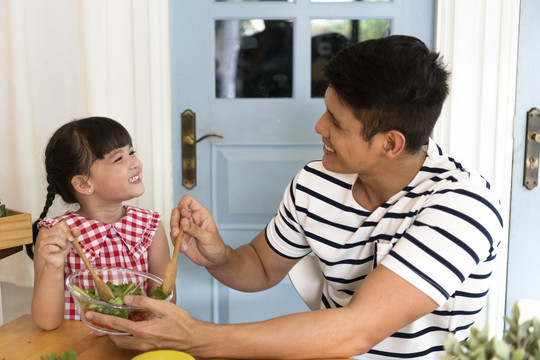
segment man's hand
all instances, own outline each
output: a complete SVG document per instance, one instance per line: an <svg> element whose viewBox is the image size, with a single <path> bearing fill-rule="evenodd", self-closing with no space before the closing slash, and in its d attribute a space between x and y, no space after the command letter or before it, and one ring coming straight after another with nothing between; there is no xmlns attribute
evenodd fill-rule
<svg viewBox="0 0 540 360"><path fill-rule="evenodd" d="M129 295L124 298L125 305L131 305L147 309L153 313L154 317L150 320L137 322L114 316L101 314L94 312L86 312L85 316L90 321L132 334L132 336L111 335L110 338L118 347L143 351L148 351L158 349L175 349L191 353L190 345L192 345L191 341L196 322L186 311L172 303L161 300L152 299L145 296L133 296Z"/></svg>
<svg viewBox="0 0 540 360"><path fill-rule="evenodd" d="M171 238L175 239L179 232L180 225L184 232L182 246L181 244L180 251L196 264L202 266L213 266L218 265L224 261L226 254L228 250L218 232L217 227L213 218L209 211L199 203L191 195L185 195L178 204L178 207L172 210L170 223L171 231Z"/></svg>

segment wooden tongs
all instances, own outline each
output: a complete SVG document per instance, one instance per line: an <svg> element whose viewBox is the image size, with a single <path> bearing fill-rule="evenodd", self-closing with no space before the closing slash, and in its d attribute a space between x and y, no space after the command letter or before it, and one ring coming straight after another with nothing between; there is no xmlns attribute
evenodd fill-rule
<svg viewBox="0 0 540 360"><path fill-rule="evenodd" d="M76 251L82 260L86 267L90 273L94 282L96 290L102 300L106 302L110 300L115 298L114 294L110 288L96 273L88 259L84 253L76 237L75 237L71 230L67 233L68 237ZM63 220L62 222L69 228L69 225Z"/></svg>
<svg viewBox="0 0 540 360"><path fill-rule="evenodd" d="M182 242L183 232L182 228L179 225L179 233L175 241L175 245L172 256L169 262L166 267L164 275L163 288L163 294L168 297L176 280L177 270L177 264L179 249Z"/></svg>

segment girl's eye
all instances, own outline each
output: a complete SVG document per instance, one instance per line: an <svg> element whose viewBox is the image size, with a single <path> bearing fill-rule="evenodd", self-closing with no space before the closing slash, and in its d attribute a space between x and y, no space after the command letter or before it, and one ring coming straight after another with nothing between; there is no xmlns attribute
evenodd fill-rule
<svg viewBox="0 0 540 360"><path fill-rule="evenodd" d="M120 162L123 158L124 157L120 156L114 160L115 164L117 162Z"/></svg>
<svg viewBox="0 0 540 360"><path fill-rule="evenodd" d="M129 152L130 157L131 156L135 155L136 151L134 150L133 150Z"/></svg>

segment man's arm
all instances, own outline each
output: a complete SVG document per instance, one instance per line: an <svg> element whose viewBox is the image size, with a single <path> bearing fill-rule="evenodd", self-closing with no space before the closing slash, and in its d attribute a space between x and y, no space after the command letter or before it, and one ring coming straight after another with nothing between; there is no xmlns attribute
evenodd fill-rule
<svg viewBox="0 0 540 360"><path fill-rule="evenodd" d="M237 325L229 325L225 328L219 325L202 326L199 333L213 340L206 344L207 349L201 349L201 356L209 357L218 355L227 357L252 358L312 358L349 357L364 353L389 336L403 327L439 307L436 303L408 282L383 266L379 267L367 277L355 294L349 305L342 308L322 310L285 316L258 323ZM221 352L217 355L213 349L217 346Z"/></svg>
<svg viewBox="0 0 540 360"><path fill-rule="evenodd" d="M277 284L286 276L288 272L298 261L285 258L274 252L267 243L264 230L263 229L249 244L243 245L234 250L229 248L227 260L222 264L215 266L207 266L206 269L210 272L212 276L225 285L239 291L252 292L264 290L272 287Z"/></svg>
<svg viewBox="0 0 540 360"><path fill-rule="evenodd" d="M268 245L266 241L264 230L255 237L250 243L234 249L224 243L218 231L214 220L209 211L188 194L181 199L177 208L172 211L170 223L171 229L171 238L176 238L179 232L179 225L184 232L182 245L180 251L196 264L205 267L217 280L228 286L237 290L249 292L267 289L279 283L298 260L290 260L275 253Z"/></svg>
<svg viewBox="0 0 540 360"><path fill-rule="evenodd" d="M245 324L212 324L195 320L189 314L179 307L143 297L127 297L125 302L148 308L157 315L154 319L144 322L132 322L128 320L96 313L87 313L87 317L106 325L132 333L134 336L112 336L111 338L118 346L145 351L161 348L174 348L202 357L217 357L254 359L261 358L278 358L282 359L348 357L364 353L381 341L408 324L437 308L437 304L430 298L408 282L388 269L381 265L366 278L353 297L349 305L342 308L322 310L288 315L260 322Z"/></svg>

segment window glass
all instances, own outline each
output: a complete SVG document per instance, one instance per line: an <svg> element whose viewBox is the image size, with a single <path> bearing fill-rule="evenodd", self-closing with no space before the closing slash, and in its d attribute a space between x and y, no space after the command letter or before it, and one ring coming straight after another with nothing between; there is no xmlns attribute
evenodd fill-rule
<svg viewBox="0 0 540 360"><path fill-rule="evenodd" d="M390 2L393 0L311 0L311 2L324 2L328 3L337 2Z"/></svg>
<svg viewBox="0 0 540 360"><path fill-rule="evenodd" d="M359 1L366 2L389 2L393 0L311 0L311 2L330 2L328 3L335 2L361 2ZM294 0L214 0L217 2L266 2L270 1L277 2L294 2Z"/></svg>
<svg viewBox="0 0 540 360"><path fill-rule="evenodd" d="M370 39L378 38L390 35L391 29L391 19L313 19L311 25L311 97L323 97L326 89L326 84L323 75L322 70L332 56L336 54L343 48L354 43Z"/></svg>
<svg viewBox="0 0 540 360"><path fill-rule="evenodd" d="M273 20L252 19L248 20L219 20L215 21L216 41L215 53L216 90L216 98L275 98L292 97L292 52L293 40L292 36L293 22L289 20Z"/></svg>
<svg viewBox="0 0 540 360"><path fill-rule="evenodd" d="M260 1L266 2L270 1L275 2L294 2L294 0L214 0L217 2L262 2ZM382 1L386 1L388 0L384 0Z"/></svg>

